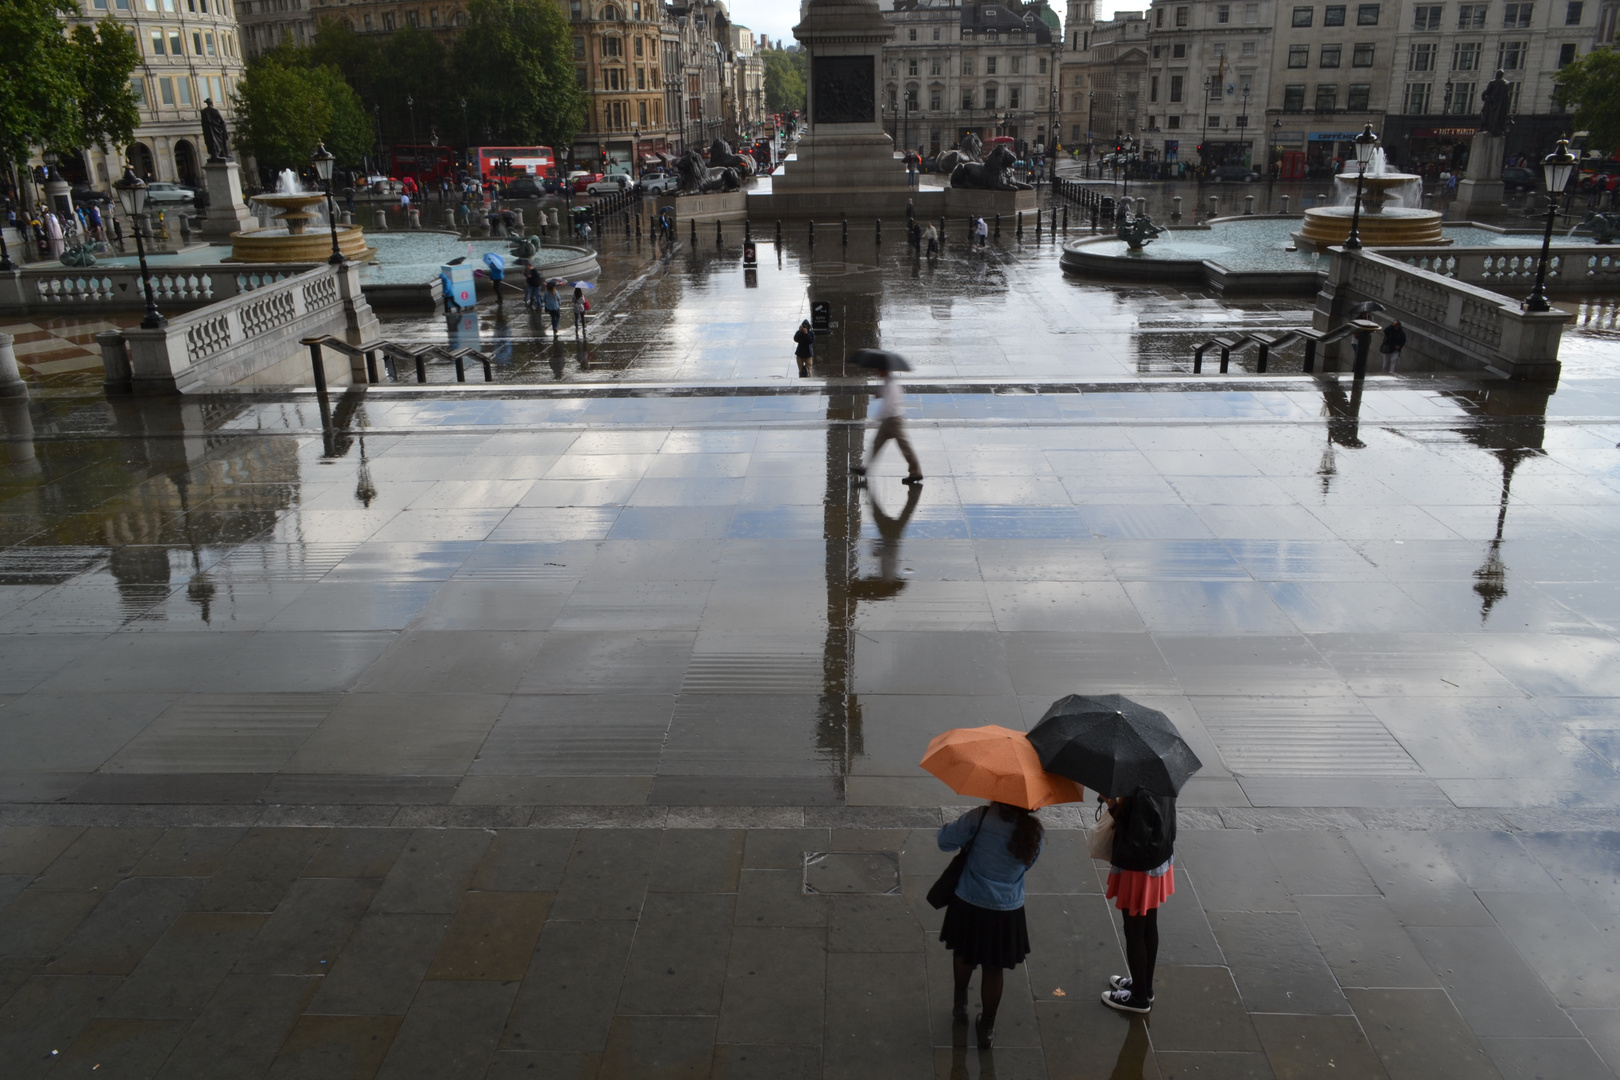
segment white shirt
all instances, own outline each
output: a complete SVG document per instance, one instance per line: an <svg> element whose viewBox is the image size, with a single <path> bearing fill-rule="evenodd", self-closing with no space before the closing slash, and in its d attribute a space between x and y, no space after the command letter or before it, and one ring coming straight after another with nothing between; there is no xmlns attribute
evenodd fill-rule
<svg viewBox="0 0 1620 1080"><path fill-rule="evenodd" d="M976 222L975 229L976 236L987 236L988 232L988 224L981 218Z"/></svg>
<svg viewBox="0 0 1620 1080"><path fill-rule="evenodd" d="M881 394L881 404L878 416L879 420L904 417L903 392L898 378L891 376L885 379Z"/></svg>

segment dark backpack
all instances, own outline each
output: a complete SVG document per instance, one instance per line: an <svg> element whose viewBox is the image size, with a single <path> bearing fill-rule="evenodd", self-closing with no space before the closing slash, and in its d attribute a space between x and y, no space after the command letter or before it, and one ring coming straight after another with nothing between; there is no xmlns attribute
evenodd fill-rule
<svg viewBox="0 0 1620 1080"><path fill-rule="evenodd" d="M1175 798L1150 794L1141 788L1115 812L1116 827L1112 863L1122 869L1144 871L1155 869L1169 859L1173 853L1176 830Z"/></svg>

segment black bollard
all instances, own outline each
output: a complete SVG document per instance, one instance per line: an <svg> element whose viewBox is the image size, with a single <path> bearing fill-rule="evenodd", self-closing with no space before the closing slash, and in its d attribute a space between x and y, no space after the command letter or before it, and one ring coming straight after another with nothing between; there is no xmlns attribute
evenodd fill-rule
<svg viewBox="0 0 1620 1080"><path fill-rule="evenodd" d="M946 218L942 215L939 221L939 241L942 254L946 240Z"/></svg>
<svg viewBox="0 0 1620 1080"><path fill-rule="evenodd" d="M1038 241L1043 229L1043 210L1038 207L1036 212L1035 221L1035 234Z"/></svg>
<svg viewBox="0 0 1620 1080"><path fill-rule="evenodd" d="M995 239L999 240L1001 236L1001 215L999 212L995 214L994 223L994 235Z"/></svg>
<svg viewBox="0 0 1620 1080"><path fill-rule="evenodd" d="M842 245L847 246L848 242L848 221L847 214L842 216L841 235Z"/></svg>
<svg viewBox="0 0 1620 1080"><path fill-rule="evenodd" d="M717 249L722 245L722 225L721 221L717 219L715 223L715 236Z"/></svg>
<svg viewBox="0 0 1620 1080"><path fill-rule="evenodd" d="M643 224L642 217L638 214L635 218L635 234L638 239L642 238Z"/></svg>
<svg viewBox="0 0 1620 1080"><path fill-rule="evenodd" d="M745 217L744 226L744 240L745 244L751 242L751 220Z"/></svg>
<svg viewBox="0 0 1620 1080"><path fill-rule="evenodd" d="M1068 228L1068 206L1064 205L1062 213L1062 227L1064 232L1067 232Z"/></svg>
<svg viewBox="0 0 1620 1080"><path fill-rule="evenodd" d="M815 239L815 222L812 218L808 224L808 239L810 246L814 247Z"/></svg>
<svg viewBox="0 0 1620 1080"><path fill-rule="evenodd" d="M776 219L775 224L775 232L776 244L780 247L782 240L782 223L780 219Z"/></svg>
<svg viewBox="0 0 1620 1080"><path fill-rule="evenodd" d="M881 218L875 220L875 239L877 244L881 246L882 240L882 227Z"/></svg>
<svg viewBox="0 0 1620 1080"><path fill-rule="evenodd" d="M1020 238L1022 238L1024 230L1023 221L1023 212L1018 212L1016 216L1016 235Z"/></svg>
<svg viewBox="0 0 1620 1080"><path fill-rule="evenodd" d="M1098 229L1098 209L1093 205L1091 213L1090 229L1095 233Z"/></svg>
<svg viewBox="0 0 1620 1080"><path fill-rule="evenodd" d="M914 207L914 203L912 199L908 198L907 205L907 219L908 229L915 219Z"/></svg>
<svg viewBox="0 0 1620 1080"><path fill-rule="evenodd" d="M695 246L698 242L695 218L690 220L690 242Z"/></svg>

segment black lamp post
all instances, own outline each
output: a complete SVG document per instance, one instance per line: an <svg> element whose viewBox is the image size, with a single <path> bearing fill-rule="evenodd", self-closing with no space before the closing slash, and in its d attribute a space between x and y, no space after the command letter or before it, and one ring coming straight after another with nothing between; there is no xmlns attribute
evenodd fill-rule
<svg viewBox="0 0 1620 1080"><path fill-rule="evenodd" d="M0 222L0 272L11 271L16 269L16 265L10 257L4 238L4 224Z"/></svg>
<svg viewBox="0 0 1620 1080"><path fill-rule="evenodd" d="M464 158L470 150L470 129L468 117L468 103L465 98L461 98L459 104L463 113L464 125Z"/></svg>
<svg viewBox="0 0 1620 1080"><path fill-rule="evenodd" d="M1354 147L1358 165L1357 183L1351 228L1343 247L1352 250L1358 250L1363 246L1359 236L1359 215L1361 207L1364 176L1368 164L1379 140L1371 125L1367 124L1364 129L1354 140Z"/></svg>
<svg viewBox="0 0 1620 1080"><path fill-rule="evenodd" d="M414 119L414 97L408 93L406 102L410 118L411 130L411 161L412 167L411 172L417 187L418 196L420 197L421 187L419 154L417 143L417 136Z"/></svg>
<svg viewBox="0 0 1620 1080"><path fill-rule="evenodd" d="M1088 171L1093 151L1094 135L1095 90L1088 90L1087 100L1088 104L1088 112L1086 138L1086 147Z"/></svg>
<svg viewBox="0 0 1620 1080"><path fill-rule="evenodd" d="M1533 312L1546 312L1552 309L1545 289L1545 280L1551 237L1558 209L1559 197L1567 185L1577 160L1570 152L1567 139L1560 139L1554 152L1543 159L1544 178L1548 196L1548 208L1546 226L1533 291L1523 303L1523 310Z"/></svg>
<svg viewBox="0 0 1620 1080"><path fill-rule="evenodd" d="M1268 176L1268 186L1276 181L1280 173L1280 161L1273 162L1273 158L1277 155L1277 137L1280 133L1281 119L1277 118L1268 133L1268 156L1267 160Z"/></svg>
<svg viewBox="0 0 1620 1080"><path fill-rule="evenodd" d="M136 240L138 257L146 300L146 314L139 326L144 329L158 329L166 326L167 322L157 309L143 243L140 219L147 203L148 191L146 183L134 174L127 165L124 174L114 185L122 207L132 220Z"/></svg>
<svg viewBox="0 0 1620 1080"><path fill-rule="evenodd" d="M334 266L343 266L346 260L341 252L336 226L336 214L332 183L335 162L335 158L321 142L316 148L311 157L312 164L324 187L328 209L332 246L332 253L327 262Z"/></svg>
<svg viewBox="0 0 1620 1080"><path fill-rule="evenodd" d="M375 170L386 177L391 170L387 157L386 148L384 144L380 115L380 104L376 104L373 109L377 132L377 145L379 160L379 167Z"/></svg>

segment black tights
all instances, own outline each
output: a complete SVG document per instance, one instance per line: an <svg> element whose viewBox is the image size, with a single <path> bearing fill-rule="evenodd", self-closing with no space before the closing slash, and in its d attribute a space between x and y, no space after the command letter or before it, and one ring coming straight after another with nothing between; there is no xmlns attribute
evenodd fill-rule
<svg viewBox="0 0 1620 1080"><path fill-rule="evenodd" d="M1126 957L1132 982L1131 989L1133 997L1139 996L1145 1000L1153 996L1153 976L1159 942L1157 923L1157 908L1138 916L1122 912Z"/></svg>
<svg viewBox="0 0 1620 1080"><path fill-rule="evenodd" d="M1003 992L1005 971L1001 968L984 965L981 985L982 1013L986 1027L993 1025ZM969 983L976 965L969 965L961 955L955 954L953 958L954 992L953 1006L966 1009Z"/></svg>

